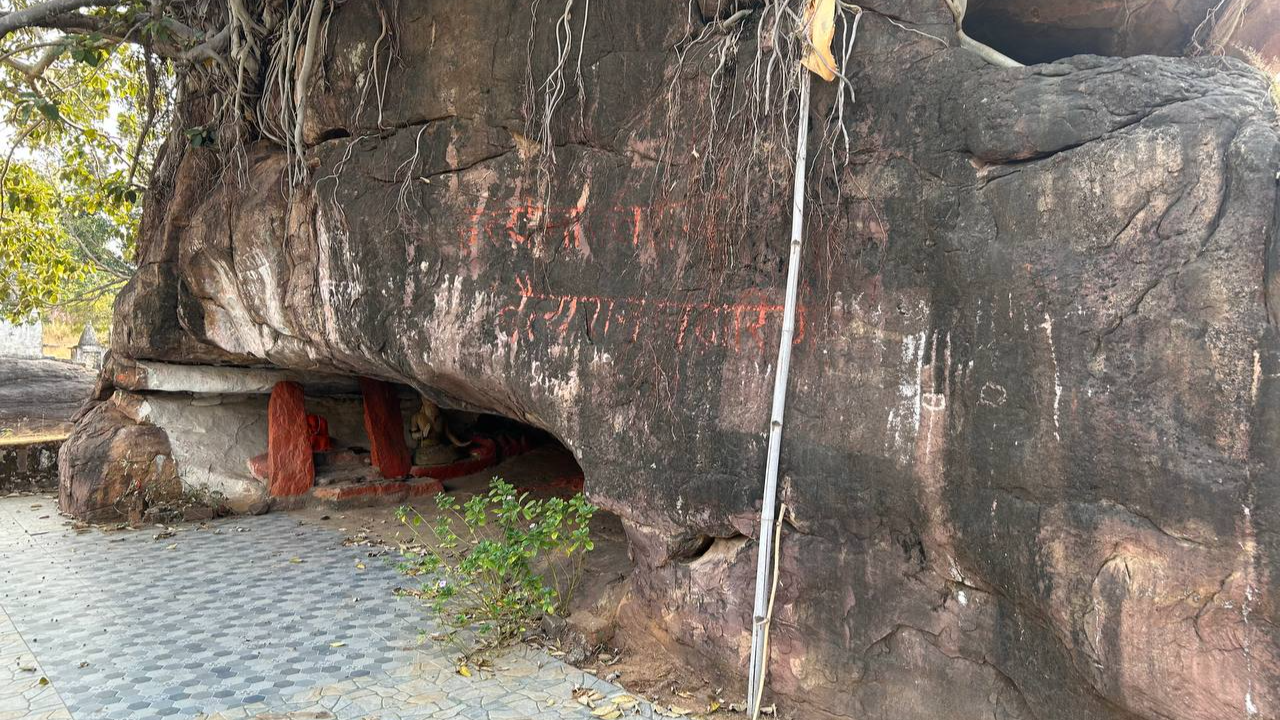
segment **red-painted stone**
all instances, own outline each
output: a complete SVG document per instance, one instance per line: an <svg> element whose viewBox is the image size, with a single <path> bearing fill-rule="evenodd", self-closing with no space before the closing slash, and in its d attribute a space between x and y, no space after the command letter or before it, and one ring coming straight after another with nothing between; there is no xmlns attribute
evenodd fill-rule
<svg viewBox="0 0 1280 720"><path fill-rule="evenodd" d="M370 440L371 462L385 478L398 478L409 474L411 467L410 453L404 439L403 419L400 410L399 399L393 385L382 381L361 377L360 383L363 399L365 428Z"/></svg>
<svg viewBox="0 0 1280 720"><path fill-rule="evenodd" d="M295 382L280 382L273 387L268 406L268 449L269 493L275 497L286 497L300 495L310 491L314 482L315 473L302 388Z"/></svg>
<svg viewBox="0 0 1280 720"><path fill-rule="evenodd" d="M557 488L565 488L577 492L583 492L585 484L585 478L583 474L579 473L553 479L549 484L550 487Z"/></svg>
<svg viewBox="0 0 1280 720"><path fill-rule="evenodd" d="M431 479L432 480L410 482L408 496L411 497L418 497L431 496L439 493L444 492L444 486L439 480Z"/></svg>
<svg viewBox="0 0 1280 720"><path fill-rule="evenodd" d="M323 416L308 414L307 419L309 438L309 442L313 452L326 452L332 450L333 446L331 437L329 435L327 421Z"/></svg>
<svg viewBox="0 0 1280 720"><path fill-rule="evenodd" d="M535 445L533 440L527 435L520 435L516 436L508 435L502 435L497 438L498 446L504 459L516 456L531 451Z"/></svg>

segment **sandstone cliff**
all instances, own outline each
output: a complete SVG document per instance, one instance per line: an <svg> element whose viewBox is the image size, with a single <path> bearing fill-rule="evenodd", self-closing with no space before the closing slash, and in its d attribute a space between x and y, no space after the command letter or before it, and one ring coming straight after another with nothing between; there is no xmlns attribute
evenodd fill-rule
<svg viewBox="0 0 1280 720"><path fill-rule="evenodd" d="M993 66L957 44L953 12L934 0L869 2L844 72L857 96L839 101L840 84L815 86L807 246L782 465L784 498L795 519L784 535L770 686L818 718L1277 718L1280 710L1280 246L1275 242L1280 144L1265 78L1239 61L1216 58L1074 56L1016 69ZM112 349L122 359L261 366L379 378L410 385L449 406L498 413L551 431L582 463L589 497L624 519L637 568L622 612L625 629L727 673L742 674L747 646L760 486L789 219L787 133L754 127L763 117L789 128L787 115L753 103L796 101L758 95L759 12L716 29L734 8L625 0L576 6L565 51L562 2L405 0L343 3L333 10L304 128L306 181L290 186L294 156L265 139L238 154L171 141L149 196L139 272L118 302ZM1145 39L1084 44L1092 52L1181 54L1195 23L1176 20ZM190 127L206 122L206 100L190 98L182 111ZM73 459L64 466L64 486L96 482ZM559 86L565 97L544 127L538 110ZM114 414L103 410L81 421L96 434Z"/></svg>

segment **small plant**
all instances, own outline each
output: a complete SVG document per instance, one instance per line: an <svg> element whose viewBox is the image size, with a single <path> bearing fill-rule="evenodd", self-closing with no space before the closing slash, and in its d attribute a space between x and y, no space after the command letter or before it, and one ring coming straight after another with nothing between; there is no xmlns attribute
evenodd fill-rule
<svg viewBox="0 0 1280 720"><path fill-rule="evenodd" d="M420 593L444 623L473 631L477 642L468 652L502 645L523 635L543 614L564 613L580 581L586 553L594 549L588 524L597 509L580 494L568 500L562 498L534 499L499 478L494 478L487 493L478 494L463 503L445 493L435 496L439 515L432 521L411 508L401 507L396 515L413 533L418 542L406 549L400 571L423 578ZM420 530L424 527L430 532L426 538Z"/></svg>
<svg viewBox="0 0 1280 720"><path fill-rule="evenodd" d="M1278 114L1280 114L1280 63L1270 60L1251 48L1243 46L1237 46L1250 65L1264 74L1269 80L1269 89L1272 102Z"/></svg>

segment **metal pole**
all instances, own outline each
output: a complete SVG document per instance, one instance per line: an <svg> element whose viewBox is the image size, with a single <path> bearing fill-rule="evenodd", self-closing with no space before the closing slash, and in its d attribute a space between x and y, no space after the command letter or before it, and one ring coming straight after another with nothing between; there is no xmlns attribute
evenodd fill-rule
<svg viewBox="0 0 1280 720"><path fill-rule="evenodd" d="M759 534L750 663L749 668L748 715L755 718L758 711L757 704L767 671L767 659L764 655L770 581L770 573L777 500L777 480L789 370L795 323L795 313L803 237L804 193L809 114L810 72L801 68L802 78L797 138L792 213L792 227L783 323L776 365L768 450Z"/></svg>

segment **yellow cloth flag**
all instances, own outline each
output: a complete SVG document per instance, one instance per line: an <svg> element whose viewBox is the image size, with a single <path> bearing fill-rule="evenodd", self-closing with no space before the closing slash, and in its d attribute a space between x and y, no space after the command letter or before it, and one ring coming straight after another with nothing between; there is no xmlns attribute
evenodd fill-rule
<svg viewBox="0 0 1280 720"><path fill-rule="evenodd" d="M836 0L810 0L804 14L804 22L809 31L809 37L813 47L810 52L802 61L802 65L828 82L836 78L836 61L831 51L831 46L835 32L834 24L836 7Z"/></svg>

